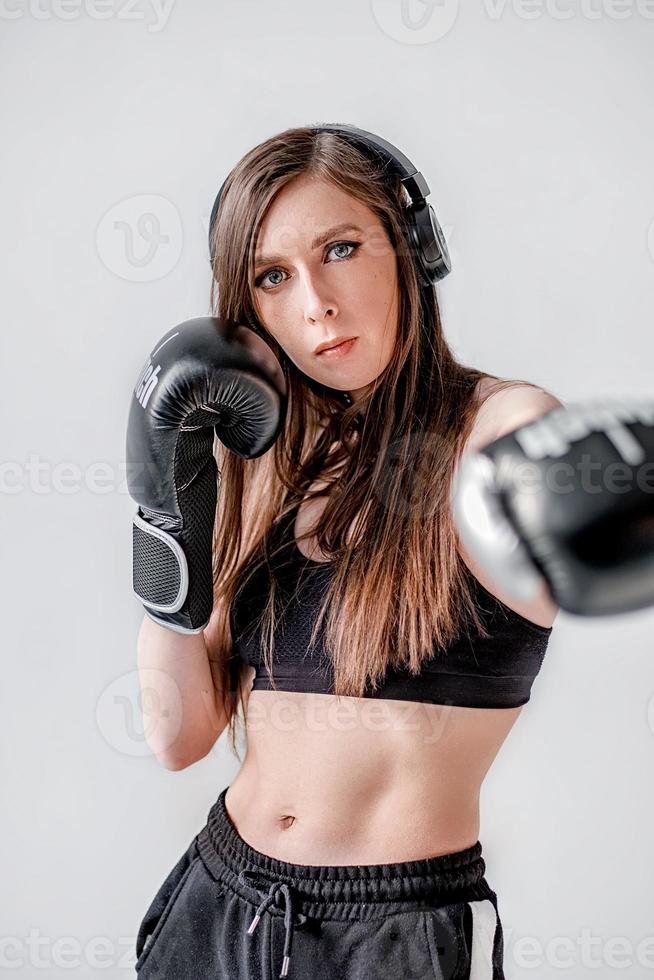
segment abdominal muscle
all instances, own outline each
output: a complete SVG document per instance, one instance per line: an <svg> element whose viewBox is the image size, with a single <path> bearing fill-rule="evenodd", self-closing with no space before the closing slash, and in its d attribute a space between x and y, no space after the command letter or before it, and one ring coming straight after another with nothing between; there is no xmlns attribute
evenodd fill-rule
<svg viewBox="0 0 654 980"><path fill-rule="evenodd" d="M392 700L257 690L250 694L246 718L247 753L241 769L227 791L225 803L233 823L246 842L266 855L294 864L331 865L394 863L422 859L465 849L479 838L479 797L482 781L523 707L504 709L468 708Z"/></svg>

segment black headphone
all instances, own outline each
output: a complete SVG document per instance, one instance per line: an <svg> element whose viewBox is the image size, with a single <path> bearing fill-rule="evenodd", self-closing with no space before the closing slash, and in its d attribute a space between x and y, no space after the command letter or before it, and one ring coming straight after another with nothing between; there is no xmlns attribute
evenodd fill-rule
<svg viewBox="0 0 654 980"><path fill-rule="evenodd" d="M349 124L328 123L309 127L316 132L334 132L361 144L378 155L400 178L412 201L405 209L406 224L411 244L415 249L417 263L422 285L429 286L444 278L451 270L451 260L443 232L432 206L425 199L430 193L430 189L424 177L404 154L385 139ZM212 249L213 231L225 182L223 182L214 202L209 223L209 249L212 266L214 257Z"/></svg>

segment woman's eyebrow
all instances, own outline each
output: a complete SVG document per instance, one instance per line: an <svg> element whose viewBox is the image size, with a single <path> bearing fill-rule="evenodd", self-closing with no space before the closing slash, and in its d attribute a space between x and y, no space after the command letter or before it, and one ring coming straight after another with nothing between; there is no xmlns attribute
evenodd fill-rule
<svg viewBox="0 0 654 980"><path fill-rule="evenodd" d="M337 235L352 231L363 233L362 229L356 225L349 223L342 223L316 236L311 243L311 248L314 250L322 245L334 235ZM284 261L284 256L264 256L260 255L255 257L255 268L272 263Z"/></svg>

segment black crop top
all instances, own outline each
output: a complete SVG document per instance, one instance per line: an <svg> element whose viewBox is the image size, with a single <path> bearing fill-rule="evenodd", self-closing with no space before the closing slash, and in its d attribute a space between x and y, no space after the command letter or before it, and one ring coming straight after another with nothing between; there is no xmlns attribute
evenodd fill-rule
<svg viewBox="0 0 654 980"><path fill-rule="evenodd" d="M474 638L474 646L465 634L445 649L437 649L415 677L405 668L388 667L383 683L366 693L366 697L471 707L504 708L520 706L529 700L532 684L540 669L552 629L535 624L510 608L485 589L471 571L469 575L481 618L490 636ZM312 651L308 647L312 630L333 573L333 563L308 559L298 548L293 531L296 508L277 525L276 547L284 546L273 558L283 614L277 613L273 650L273 672L277 691L333 694L333 668L319 633ZM270 582L266 565L261 565L238 589L230 611L233 657L256 669L251 690L272 690L261 647L260 619L267 601Z"/></svg>

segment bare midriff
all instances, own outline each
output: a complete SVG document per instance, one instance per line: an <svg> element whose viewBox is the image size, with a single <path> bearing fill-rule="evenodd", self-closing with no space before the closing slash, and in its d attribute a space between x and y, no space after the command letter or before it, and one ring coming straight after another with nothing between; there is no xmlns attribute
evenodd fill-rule
<svg viewBox="0 0 654 980"><path fill-rule="evenodd" d="M458 851L475 844L479 836L479 796L483 780L522 708L469 708L392 700L274 691L255 691L250 694L246 719L247 755L225 798L226 808L241 837L255 849L288 863L326 866L406 862Z"/></svg>

